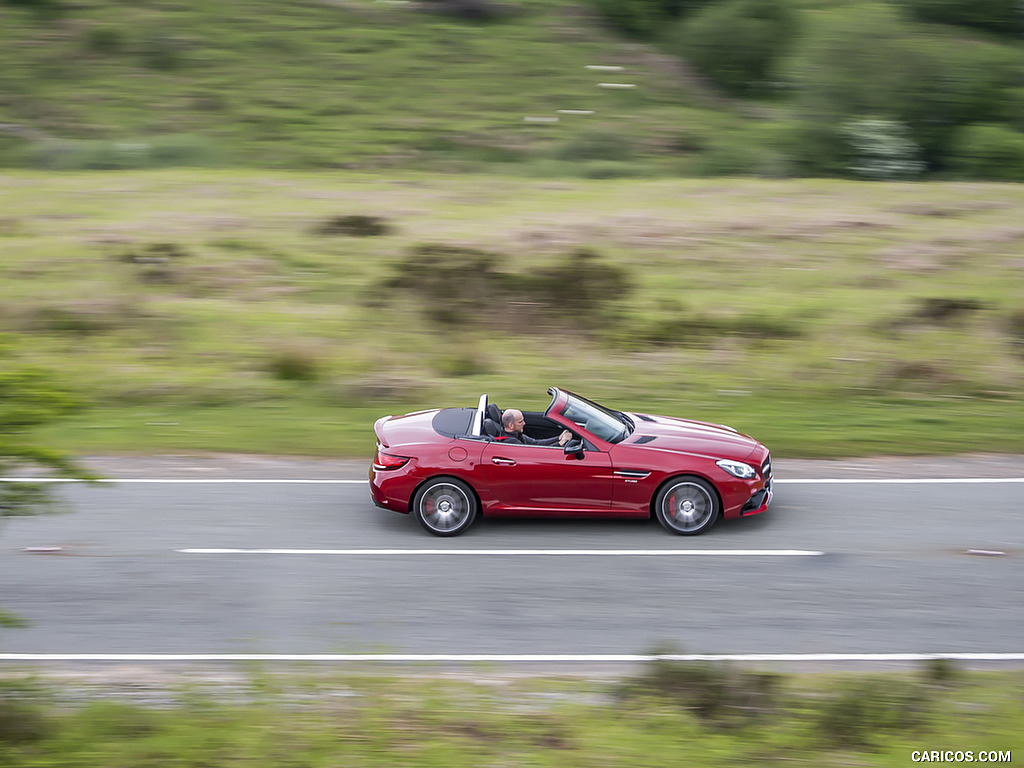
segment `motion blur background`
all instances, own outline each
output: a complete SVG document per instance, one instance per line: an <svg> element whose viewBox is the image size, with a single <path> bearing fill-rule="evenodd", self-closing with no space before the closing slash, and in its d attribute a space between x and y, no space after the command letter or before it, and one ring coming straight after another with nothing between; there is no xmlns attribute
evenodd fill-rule
<svg viewBox="0 0 1024 768"><path fill-rule="evenodd" d="M543 409L549 384L566 386L610 405L729 422L790 457L1018 449L1024 448L1024 225L1020 220L1024 156L1024 11L1017 0L896 0L872 3L807 0L530 0L107 2L96 0L4 0L0 5L0 312L5 374L33 416L10 420L34 439L76 452L214 450L366 456L372 448L371 419L389 412L472 403L485 390L501 405ZM46 428L48 417L74 409L73 420Z"/></svg>
<svg viewBox="0 0 1024 768"><path fill-rule="evenodd" d="M482 392L502 408L543 409L554 384L615 407L727 423L767 444L776 459L1024 451L1024 142L1024 5L1014 0L0 0L0 476L13 481L25 462L81 476L68 456L156 455L241 452L371 460L375 418L430 407L475 405ZM476 572L433 566L395 549L393 558L186 560L176 547L342 542L363 547L423 546L411 520L373 510L362 486L201 486L47 487L0 482L0 520L63 498L79 515L6 522L0 582L4 651L380 651L649 652L652 639L688 642L695 651L1020 651L1019 500L1012 487L786 488L768 514L689 548L820 546L809 562L617 558L616 565L463 557ZM213 666L38 666L43 685L1 670L0 764L13 766L664 765L907 765L913 750L1020 750L1021 671L968 674L943 657L897 675L791 675L662 659L622 679L547 679L491 666L390 677L350 665L295 669ZM486 530L500 545L680 546L639 525L549 523Z"/></svg>

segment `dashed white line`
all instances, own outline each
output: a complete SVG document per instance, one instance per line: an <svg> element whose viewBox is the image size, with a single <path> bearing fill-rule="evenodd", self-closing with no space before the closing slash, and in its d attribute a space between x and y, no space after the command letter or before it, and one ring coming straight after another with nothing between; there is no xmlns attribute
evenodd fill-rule
<svg viewBox="0 0 1024 768"><path fill-rule="evenodd" d="M677 661L782 662L898 662L944 659L964 661L1024 661L1024 652L993 653L951 652L947 653L773 653L699 654L499 654L495 653L455 654L376 653L316 654L253 653L243 654L219 653L0 653L0 661L122 661L145 662L212 661L380 662L428 662L573 663L630 663L662 660Z"/></svg>
<svg viewBox="0 0 1024 768"><path fill-rule="evenodd" d="M774 479L773 483L790 484L930 484L987 484L1024 483L1024 478L1017 477L1013 478L833 478L811 479Z"/></svg>
<svg viewBox="0 0 1024 768"><path fill-rule="evenodd" d="M0 482L19 483L86 483L90 482L116 484L297 484L367 484L369 480L343 479L293 479L283 478L279 479L211 478L103 478L92 481L75 478L48 478L16 477L14 478L0 478Z"/></svg>
<svg viewBox="0 0 1024 768"><path fill-rule="evenodd" d="M103 478L91 481L74 478L22 477L0 477L0 483L86 483L90 482L114 484L313 484L367 484L369 480L355 479L249 478ZM1010 477L1008 478L814 478L776 478L773 482L777 484L932 484L1017 484L1024 483L1024 477Z"/></svg>
<svg viewBox="0 0 1024 768"><path fill-rule="evenodd" d="M269 555L287 555L400 556L426 555L457 556L606 556L642 557L655 556L730 556L805 557L822 556L826 552L807 550L770 550L630 549L399 549L313 549L267 548L237 549L233 548L188 548L175 550L179 553L205 555L260 554Z"/></svg>

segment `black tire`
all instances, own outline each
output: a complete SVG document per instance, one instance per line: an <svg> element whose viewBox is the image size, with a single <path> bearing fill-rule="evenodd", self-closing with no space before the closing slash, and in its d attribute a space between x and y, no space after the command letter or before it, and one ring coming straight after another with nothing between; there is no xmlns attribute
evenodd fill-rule
<svg viewBox="0 0 1024 768"><path fill-rule="evenodd" d="M415 494L412 507L412 513L423 528L431 534L439 536L454 536L462 533L472 525L478 513L478 504L476 496L469 486L456 478L440 477L427 481Z"/></svg>
<svg viewBox="0 0 1024 768"><path fill-rule="evenodd" d="M664 528L677 535L698 535L710 529L717 521L720 515L720 504L718 494L712 485L701 478L690 476L680 476L669 481L661 488L655 499L654 508L658 520Z"/></svg>

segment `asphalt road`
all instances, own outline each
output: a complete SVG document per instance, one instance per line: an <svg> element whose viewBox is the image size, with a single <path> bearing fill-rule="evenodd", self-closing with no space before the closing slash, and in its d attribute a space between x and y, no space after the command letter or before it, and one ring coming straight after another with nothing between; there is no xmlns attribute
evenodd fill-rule
<svg viewBox="0 0 1024 768"><path fill-rule="evenodd" d="M770 512L756 518L721 523L704 537L674 537L653 522L483 520L460 538L428 537L411 518L373 507L365 484L150 483L60 487L74 514L8 520L0 531L0 606L31 621L30 628L2 631L0 653L193 653L636 654L662 646L695 653L1024 653L1024 483L786 483L783 478ZM474 550L810 550L821 556L454 554ZM399 552L372 554L185 554L179 549L387 549ZM967 554L970 549L1006 552L1002 556ZM443 550L441 554L411 554L422 549ZM32 550L60 546L58 554Z"/></svg>

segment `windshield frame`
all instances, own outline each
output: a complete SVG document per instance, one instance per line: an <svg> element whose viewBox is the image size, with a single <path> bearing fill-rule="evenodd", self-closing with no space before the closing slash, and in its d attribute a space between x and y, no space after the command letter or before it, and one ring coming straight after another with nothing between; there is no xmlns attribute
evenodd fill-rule
<svg viewBox="0 0 1024 768"><path fill-rule="evenodd" d="M630 436L636 427L633 421L626 413L608 408L568 390L560 390L565 397L565 401L558 414L575 425L579 428L607 443L614 444L621 442ZM597 419L597 425L604 427L616 427L614 434L606 430L596 431L583 425L567 414L574 407L580 409L585 414ZM552 402L546 415L549 415L556 402ZM590 422L589 417L584 424Z"/></svg>

